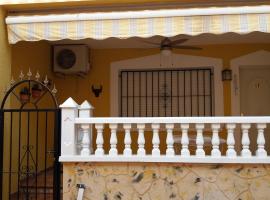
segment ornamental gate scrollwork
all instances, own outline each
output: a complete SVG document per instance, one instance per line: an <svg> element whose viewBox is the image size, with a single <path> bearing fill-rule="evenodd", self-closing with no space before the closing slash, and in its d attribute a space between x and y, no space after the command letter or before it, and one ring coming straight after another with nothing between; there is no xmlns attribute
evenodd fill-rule
<svg viewBox="0 0 270 200"><path fill-rule="evenodd" d="M52 199L59 200L61 193L61 166L58 160L60 152L60 120L61 115L56 96L57 90L52 81L46 76L42 79L38 71L34 77L30 69L25 76L21 71L18 82L12 79L6 90L1 104L0 115L0 149L1 185L0 189L2 199Z"/></svg>

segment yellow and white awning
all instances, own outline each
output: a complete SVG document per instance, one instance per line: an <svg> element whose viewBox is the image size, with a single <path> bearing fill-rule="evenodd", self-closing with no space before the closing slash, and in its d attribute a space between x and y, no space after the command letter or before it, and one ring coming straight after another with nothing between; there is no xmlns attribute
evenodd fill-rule
<svg viewBox="0 0 270 200"><path fill-rule="evenodd" d="M88 13L53 15L23 16L8 16L6 20L7 25L9 42L13 44L19 41L30 41L47 40L52 41L64 39L69 39L76 40L88 38L97 39L105 39L111 37L121 38L138 37L149 37L159 35L169 37L180 34L195 35L206 33L220 34L228 32L232 32L244 34L256 31L270 33L270 6L257 6L255 7L243 7L209 8L187 9L161 10L120 12Z"/></svg>

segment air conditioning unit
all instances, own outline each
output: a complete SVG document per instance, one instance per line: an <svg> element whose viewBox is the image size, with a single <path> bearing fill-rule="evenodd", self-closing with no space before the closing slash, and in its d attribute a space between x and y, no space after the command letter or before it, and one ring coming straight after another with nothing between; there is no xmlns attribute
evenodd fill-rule
<svg viewBox="0 0 270 200"><path fill-rule="evenodd" d="M53 48L53 71L57 73L66 74L86 74L89 70L90 66L89 61L90 53L89 49L87 45L54 45Z"/></svg>

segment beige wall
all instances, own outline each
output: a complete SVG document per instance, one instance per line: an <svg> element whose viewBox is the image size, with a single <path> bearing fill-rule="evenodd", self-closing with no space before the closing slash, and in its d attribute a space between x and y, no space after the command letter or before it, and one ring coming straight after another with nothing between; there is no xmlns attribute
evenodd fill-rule
<svg viewBox="0 0 270 200"><path fill-rule="evenodd" d="M6 30L5 23L5 16L6 14L3 8L1 6L0 9L0 92L1 90L0 96L2 100L3 94L3 92L5 89L10 80L11 68L11 55L10 46L8 43Z"/></svg>
<svg viewBox="0 0 270 200"><path fill-rule="evenodd" d="M4 95L4 92L10 80L11 68L11 49L8 43L6 31L5 22L4 23L6 13L2 7L0 5L0 97L1 101ZM6 132L9 126L8 120L6 120L4 126L5 124L5 130ZM4 146L4 150L3 154L6 155L8 154L8 150ZM8 186L9 185L5 184L3 186L3 190L6 191ZM7 157L4 157L4 163L7 163ZM9 101L7 101L6 106L7 109L9 106ZM3 182L5 183L7 179L6 180L7 176L4 176L4 180ZM7 197L3 195L3 199L7 199ZM8 119L8 117L5 118Z"/></svg>
<svg viewBox="0 0 270 200"><path fill-rule="evenodd" d="M60 78L51 72L51 63L50 45L44 41L31 43L29 42L21 42L12 46L12 74L17 77L22 68L26 73L29 67L30 67L34 73L38 69L42 75L47 74L56 84L58 91L58 97L60 104L69 97L73 98L79 103L86 99L91 102L95 108L94 115L97 116L110 116L110 76L109 71L111 62L140 57L155 54L160 51L157 49L104 49L92 50L92 68L87 76L83 78L72 76L68 76L64 78ZM202 51L175 51L175 53L180 53L193 55L213 57L222 59L225 68L229 67L231 59L246 54L263 49L270 51L270 44L229 44L227 45L204 45ZM225 115L230 115L231 102L230 101L230 82L224 82L224 110ZM92 84L103 84L103 92L99 98L95 98L90 89Z"/></svg>
<svg viewBox="0 0 270 200"><path fill-rule="evenodd" d="M70 96L80 103L86 99L95 107L94 114L96 116L110 116L110 63L117 61L140 57L159 53L159 49L104 49L92 50L92 67L88 75L84 78L73 76L59 77L52 73L51 66L51 48L49 43L45 41L38 42L21 42L12 46L12 75L17 79L21 69L26 73L29 67L34 73L38 70L42 76L46 75L55 82L58 92L57 96L60 104ZM228 44L226 45L208 45L202 46L204 50L195 52L187 51L175 51L174 53L186 54L219 58L223 59L223 64L225 68L229 67L230 60L239 56L263 49L269 51L270 51L270 44ZM230 92L230 82L224 82L224 107L225 115L230 115L231 111ZM103 92L99 98L94 97L94 95L91 91L91 84L103 84ZM107 151L109 148L109 134L106 133L104 137L105 142L104 147ZM161 145L162 153L165 149L165 145ZM124 135L120 133L121 141L122 141ZM146 147L148 151L151 148ZM119 148L123 149L123 145Z"/></svg>
<svg viewBox="0 0 270 200"><path fill-rule="evenodd" d="M270 165L246 165L214 164L210 165L194 164L176 164L169 163L165 164L149 163L64 163L63 196L64 200L71 200L76 199L78 190L76 184L85 184L86 188L84 195L84 199L93 200L115 199L134 200L214 200L268 200L270 193Z"/></svg>
<svg viewBox="0 0 270 200"><path fill-rule="evenodd" d="M39 42L21 42L12 46L12 74L17 78L22 68L26 74L29 67L35 72L38 70L43 76L46 74L54 81L58 90L58 97L59 103L64 102L70 96L75 99L76 102L80 104L86 99L95 107L94 116L110 116L110 65L112 62L134 58L155 54L159 53L159 49L104 49L92 50L92 67L88 75L84 78L74 76L58 77L51 71L51 57L50 44L44 41ZM229 44L227 45L213 45L203 46L203 50L194 52L188 51L177 51L174 53L188 54L218 58L223 60L224 67L229 67L230 61L233 58L256 51L263 49L270 51L270 44ZM230 115L231 111L230 88L230 82L223 82L224 86L224 110L225 115ZM96 98L91 91L91 84L103 84L103 91L100 97ZM108 130L106 128L104 136L104 147L107 153L109 149L109 141L110 135ZM151 144L146 144L146 148L147 152L151 152ZM161 151L165 153L166 145L162 143L161 146ZM124 133L119 133L119 141L123 141ZM124 147L124 146L120 143L119 148L121 153ZM165 141L165 134L161 134L162 136L161 141ZM149 133L146 139L152 141ZM135 151L137 147L132 144L133 151ZM95 141L96 134L94 134L93 139ZM133 133L131 137L136 137ZM225 138L224 134L221 135Z"/></svg>

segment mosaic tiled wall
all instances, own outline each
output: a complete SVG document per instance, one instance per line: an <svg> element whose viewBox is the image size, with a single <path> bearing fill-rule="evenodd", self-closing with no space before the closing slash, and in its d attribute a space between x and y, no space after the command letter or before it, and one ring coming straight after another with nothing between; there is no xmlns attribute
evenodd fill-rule
<svg viewBox="0 0 270 200"><path fill-rule="evenodd" d="M75 200L77 195L76 183L82 183L86 185L86 189L84 195L84 199L91 200L270 200L270 165L230 165L226 164L222 165L176 164L124 163L96 163L92 164L88 163L66 163L64 166L63 195L65 200Z"/></svg>

